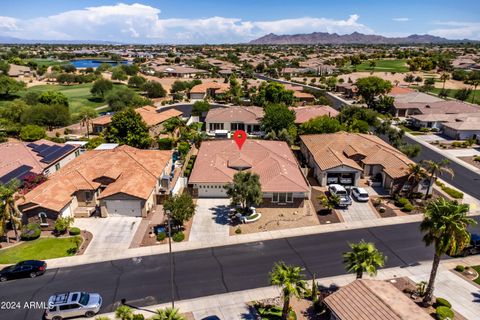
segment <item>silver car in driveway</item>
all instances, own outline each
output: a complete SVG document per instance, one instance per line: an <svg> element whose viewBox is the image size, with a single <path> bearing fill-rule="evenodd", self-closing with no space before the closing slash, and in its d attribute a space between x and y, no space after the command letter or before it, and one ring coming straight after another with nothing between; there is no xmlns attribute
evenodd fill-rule
<svg viewBox="0 0 480 320"><path fill-rule="evenodd" d="M100 295L96 293L76 292L71 292L53 295L48 299L48 308L45 312L45 319L50 320L61 320L66 318L83 316L88 317L93 317L99 312L102 304L102 299Z"/></svg>

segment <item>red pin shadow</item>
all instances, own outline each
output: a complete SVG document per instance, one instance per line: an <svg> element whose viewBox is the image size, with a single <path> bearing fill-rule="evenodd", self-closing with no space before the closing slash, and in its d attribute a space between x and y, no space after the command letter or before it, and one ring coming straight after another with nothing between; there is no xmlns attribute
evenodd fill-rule
<svg viewBox="0 0 480 320"><path fill-rule="evenodd" d="M240 151L242 147L247 138L247 135L245 131L241 130L236 130L233 135L233 139L234 139L239 149Z"/></svg>

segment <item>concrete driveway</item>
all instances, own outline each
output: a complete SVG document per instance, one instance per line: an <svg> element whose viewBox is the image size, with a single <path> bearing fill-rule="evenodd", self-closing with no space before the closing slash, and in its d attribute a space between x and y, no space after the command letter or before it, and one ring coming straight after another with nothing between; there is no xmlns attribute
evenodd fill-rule
<svg viewBox="0 0 480 320"><path fill-rule="evenodd" d="M337 212L341 214L345 222L363 221L372 220L380 217L375 213L373 208L369 204L368 202L358 202L354 199L352 199L352 205L345 209L338 209Z"/></svg>
<svg viewBox="0 0 480 320"><path fill-rule="evenodd" d="M81 229L89 231L93 234L93 239L90 243L85 253L88 254L111 253L113 251L119 251L128 249L135 234L140 224L142 218L138 217L109 217L105 218L79 218L75 219L74 226L78 227Z"/></svg>
<svg viewBox="0 0 480 320"><path fill-rule="evenodd" d="M197 241L206 242L220 238L229 236L229 224L228 217L230 200L225 198L199 198L197 202L196 212L193 219L192 227L190 232L189 241Z"/></svg>

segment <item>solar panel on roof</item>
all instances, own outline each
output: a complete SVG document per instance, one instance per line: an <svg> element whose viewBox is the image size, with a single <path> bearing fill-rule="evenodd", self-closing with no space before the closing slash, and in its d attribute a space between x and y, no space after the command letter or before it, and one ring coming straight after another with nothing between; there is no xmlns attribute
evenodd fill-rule
<svg viewBox="0 0 480 320"><path fill-rule="evenodd" d="M30 143L26 145L29 147L32 148L38 147L36 146L38 145L34 143Z"/></svg>
<svg viewBox="0 0 480 320"><path fill-rule="evenodd" d="M23 180L25 176L29 173L32 168L31 166L23 165L11 171L5 175L1 177L0 178L0 183L5 184L9 182L14 179L16 179Z"/></svg>
<svg viewBox="0 0 480 320"><path fill-rule="evenodd" d="M44 158L48 156L52 153L60 149L61 149L61 147L56 145L52 145L54 146L47 146L49 147L45 149L39 152L38 151L39 156L44 157Z"/></svg>
<svg viewBox="0 0 480 320"><path fill-rule="evenodd" d="M74 149L74 146L68 145L66 145L64 146L52 153L48 154L48 156L42 159L41 162L48 163L50 163L55 160L61 157L70 151Z"/></svg>
<svg viewBox="0 0 480 320"><path fill-rule="evenodd" d="M38 145L34 148L33 149L34 152L39 153L50 148L50 145L46 144L40 144L42 145Z"/></svg>

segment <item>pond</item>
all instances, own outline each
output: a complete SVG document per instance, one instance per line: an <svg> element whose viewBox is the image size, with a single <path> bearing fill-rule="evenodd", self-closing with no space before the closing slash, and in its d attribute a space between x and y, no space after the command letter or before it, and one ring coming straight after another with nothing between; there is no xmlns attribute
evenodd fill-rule
<svg viewBox="0 0 480 320"><path fill-rule="evenodd" d="M103 63L107 63L113 66L115 66L121 64L130 64L130 62L128 61L110 61L106 60L90 59L83 59L79 60L71 60L70 63L74 65L77 68L96 68L102 64Z"/></svg>

